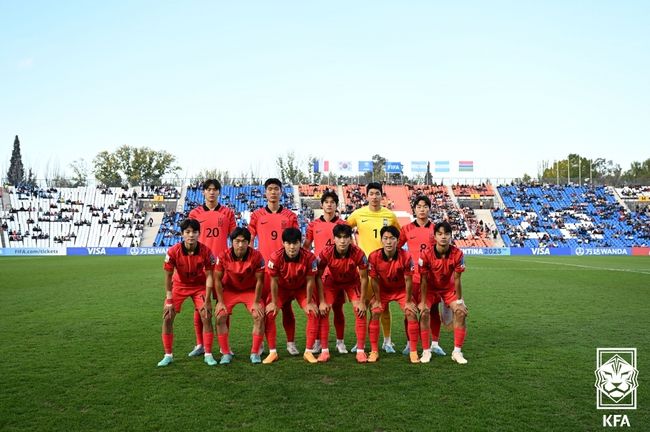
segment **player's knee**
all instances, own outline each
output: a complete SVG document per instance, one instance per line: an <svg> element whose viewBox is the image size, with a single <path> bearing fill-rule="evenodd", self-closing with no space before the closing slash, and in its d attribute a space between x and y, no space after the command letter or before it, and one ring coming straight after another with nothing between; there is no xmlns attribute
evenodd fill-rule
<svg viewBox="0 0 650 432"><path fill-rule="evenodd" d="M454 311L454 317L457 319L464 319L467 313L459 308Z"/></svg>
<svg viewBox="0 0 650 432"><path fill-rule="evenodd" d="M228 317L228 314L224 312L217 317L217 324L220 325L226 325Z"/></svg>
<svg viewBox="0 0 650 432"><path fill-rule="evenodd" d="M417 318L416 314L412 311L407 309L406 314L405 314L408 321L415 321Z"/></svg>

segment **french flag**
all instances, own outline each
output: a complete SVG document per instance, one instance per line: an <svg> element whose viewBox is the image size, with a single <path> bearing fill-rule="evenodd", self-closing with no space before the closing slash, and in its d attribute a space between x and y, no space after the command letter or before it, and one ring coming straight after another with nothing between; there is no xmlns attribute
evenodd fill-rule
<svg viewBox="0 0 650 432"><path fill-rule="evenodd" d="M329 161L327 160L315 160L314 162L313 169L314 173L325 172L329 172Z"/></svg>

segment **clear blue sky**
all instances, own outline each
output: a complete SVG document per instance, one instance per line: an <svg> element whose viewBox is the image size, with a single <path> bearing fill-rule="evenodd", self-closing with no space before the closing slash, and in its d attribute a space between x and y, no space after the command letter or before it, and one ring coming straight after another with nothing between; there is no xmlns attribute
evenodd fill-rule
<svg viewBox="0 0 650 432"><path fill-rule="evenodd" d="M450 159L454 177L458 160L474 160L476 177L513 177L536 173L540 161L565 158L569 152L615 160L626 170L631 161L650 158L650 1L443 2L431 1L229 2L169 2L147 1L111 2L43 1L0 1L0 167L5 175L15 134L20 136L24 163L43 177L48 166L67 171L69 162L82 157L89 163L100 150L112 150L123 144L164 149L177 156L184 173L193 174L204 168L275 175L275 158L293 150L300 159L311 155L330 160L366 160L376 153L395 161Z"/></svg>

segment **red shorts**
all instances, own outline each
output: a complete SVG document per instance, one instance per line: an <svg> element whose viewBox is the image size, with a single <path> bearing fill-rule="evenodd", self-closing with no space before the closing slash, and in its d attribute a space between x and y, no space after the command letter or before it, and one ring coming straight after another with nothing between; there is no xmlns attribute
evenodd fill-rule
<svg viewBox="0 0 650 432"><path fill-rule="evenodd" d="M382 292L381 295L381 311L376 312L382 312L387 309L388 305L391 301L395 301L399 303L401 309L404 310L406 302L406 291L398 291L396 292L390 292L386 293Z"/></svg>
<svg viewBox="0 0 650 432"><path fill-rule="evenodd" d="M232 314L232 311L235 305L242 303L246 306L247 310L251 312L253 311L254 302L255 298L255 291L239 291L231 289L224 287L223 296L224 303L227 310L227 314ZM264 303L261 299L262 307L264 307Z"/></svg>
<svg viewBox="0 0 650 432"><path fill-rule="evenodd" d="M278 294L278 301L277 305L280 309L286 304L291 302L292 300L296 300L302 309L307 306L307 300L306 289L289 290L280 288ZM271 294L269 294L266 299L266 304L272 303ZM317 304L315 293L311 301Z"/></svg>
<svg viewBox="0 0 650 432"><path fill-rule="evenodd" d="M432 290L427 292L427 296L426 303L429 308L433 305L439 303L440 301L444 301L445 305L448 306L455 301L459 299L456 294L455 289L439 290Z"/></svg>
<svg viewBox="0 0 650 432"><path fill-rule="evenodd" d="M358 301L360 298L360 282L356 281L351 283L346 283L342 284L333 282L332 279L326 276L323 280L323 285L325 300L327 304L341 304L345 302L344 294L346 293L350 301Z"/></svg>
<svg viewBox="0 0 650 432"><path fill-rule="evenodd" d="M181 287L183 286L176 287L176 286L172 288L172 300L175 312L180 314L182 303L189 297L191 297L194 304L196 310L200 309L204 306L205 302L205 286L193 287Z"/></svg>

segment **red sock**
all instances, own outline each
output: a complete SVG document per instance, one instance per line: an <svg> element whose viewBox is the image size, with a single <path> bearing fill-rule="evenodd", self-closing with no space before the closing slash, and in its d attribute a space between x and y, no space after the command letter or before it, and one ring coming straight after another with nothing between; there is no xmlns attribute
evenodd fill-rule
<svg viewBox="0 0 650 432"><path fill-rule="evenodd" d="M287 339L287 342L295 342L295 316L293 312L291 302L287 302L282 309L282 320Z"/></svg>
<svg viewBox="0 0 650 432"><path fill-rule="evenodd" d="M168 334L164 333L163 332L162 337L163 345L165 353L166 354L172 354L173 340L174 336L173 333Z"/></svg>
<svg viewBox="0 0 650 432"><path fill-rule="evenodd" d="M319 317L319 335L322 349L328 349L328 342L330 326L329 323L329 312L324 316Z"/></svg>
<svg viewBox="0 0 650 432"><path fill-rule="evenodd" d="M318 319L318 315L311 313L307 315L306 338L306 349L313 349L313 346L318 333L318 325L319 327Z"/></svg>
<svg viewBox="0 0 650 432"><path fill-rule="evenodd" d="M422 347L424 349L428 349L430 346L430 341L431 333L429 328L424 328L424 326L420 327L420 335Z"/></svg>
<svg viewBox="0 0 650 432"><path fill-rule="evenodd" d="M229 333L227 332L223 334L218 334L219 345L221 350L222 354L228 354L230 353L229 340Z"/></svg>
<svg viewBox="0 0 650 432"><path fill-rule="evenodd" d="M276 349L277 330L275 320L275 316L271 315L272 314L267 314L265 318L265 331L268 345L270 350L272 349Z"/></svg>
<svg viewBox="0 0 650 432"><path fill-rule="evenodd" d="M408 321L407 330L409 338L410 352L417 351L419 327L418 321Z"/></svg>
<svg viewBox="0 0 650 432"><path fill-rule="evenodd" d="M355 330L357 341L357 349L362 351L365 347L366 335L366 317L360 317L356 316L355 323Z"/></svg>
<svg viewBox="0 0 650 432"><path fill-rule="evenodd" d="M332 308L334 317L333 319L336 333L336 338L340 340L344 339L345 320L345 316L343 312L343 304L339 303L335 303Z"/></svg>
<svg viewBox="0 0 650 432"><path fill-rule="evenodd" d="M371 348L371 351L377 352L379 351L378 344L380 328L380 324L379 319L371 319L369 326L369 336Z"/></svg>
<svg viewBox="0 0 650 432"><path fill-rule="evenodd" d="M208 332L204 333L203 334L204 350L206 354L211 354L212 352L213 343L214 339L214 333L212 332L206 333Z"/></svg>
<svg viewBox="0 0 650 432"><path fill-rule="evenodd" d="M454 328L454 343L455 347L462 348L466 334L466 328Z"/></svg>
<svg viewBox="0 0 650 432"><path fill-rule="evenodd" d="M441 326L441 320L437 304L432 308L432 312L430 322L431 337L436 343L439 339Z"/></svg>
<svg viewBox="0 0 650 432"><path fill-rule="evenodd" d="M200 314L197 309L194 312L194 326L196 338L196 345L203 345L203 329L202 320Z"/></svg>
<svg viewBox="0 0 650 432"><path fill-rule="evenodd" d="M256 354L259 352L264 336L262 335L258 335L253 333L253 341L251 351L252 354Z"/></svg>

